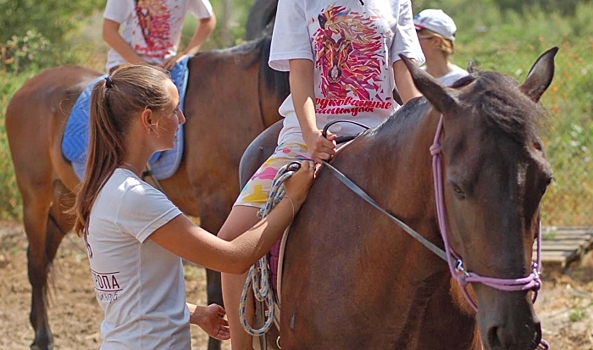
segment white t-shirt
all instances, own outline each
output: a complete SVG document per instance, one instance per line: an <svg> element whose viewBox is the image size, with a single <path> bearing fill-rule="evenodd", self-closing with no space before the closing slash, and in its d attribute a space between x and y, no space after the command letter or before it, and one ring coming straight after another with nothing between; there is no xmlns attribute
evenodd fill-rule
<svg viewBox="0 0 593 350"><path fill-rule="evenodd" d="M446 74L436 79L439 81L444 85L446 86L450 86L459 79L468 75L469 73L465 70L456 65L453 65L453 68Z"/></svg>
<svg viewBox="0 0 593 350"><path fill-rule="evenodd" d="M101 325L102 350L191 349L189 318L189 311L185 303L186 298L182 262L180 258L147 238L157 229L182 213L163 193L139 179L132 171L118 168L107 181L97 197L91 211L88 234L86 238L88 256L97 300L104 313L104 319Z"/></svg>
<svg viewBox="0 0 593 350"><path fill-rule="evenodd" d="M151 64L162 64L164 60L175 55L180 41L183 22L187 12L191 13L198 19L211 17L213 13L212 7L209 0L107 0L106 6L103 17L124 25L120 36L145 60ZM107 71L116 66L127 63L115 50L111 49L108 54L106 67Z"/></svg>
<svg viewBox="0 0 593 350"><path fill-rule="evenodd" d="M316 103L317 126L320 130L330 121L338 119L349 119L373 127L381 123L399 107L393 99L392 92L395 86L392 63L400 59L398 54L415 59L420 64L425 61L417 38L410 0L363 0L364 5L358 0L279 0L273 36L269 65L276 70L289 71L289 59L308 59L314 62L314 84ZM302 142L301 130L293 106L292 97L288 96L279 109L280 114L285 117L284 126L280 134L279 143L290 141ZM353 135L363 130L350 124L337 124L329 130L339 135Z"/></svg>

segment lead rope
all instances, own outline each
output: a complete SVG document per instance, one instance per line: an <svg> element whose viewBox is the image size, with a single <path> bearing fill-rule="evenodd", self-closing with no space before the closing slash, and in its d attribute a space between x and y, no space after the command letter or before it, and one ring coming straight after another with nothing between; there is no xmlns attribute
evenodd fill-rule
<svg viewBox="0 0 593 350"><path fill-rule="evenodd" d="M270 272L267 255L267 253L249 269L240 300L239 317L244 330L252 336L262 336L268 331L273 323L275 312L275 296L270 286ZM258 217L265 218L277 204L281 201L285 194L284 181L295 173L300 167L299 162L292 162L280 168L273 181L266 205L259 210ZM265 303L267 310L266 320L261 328L257 329L252 328L247 321L245 313L246 305L250 288L251 288L257 301Z"/></svg>

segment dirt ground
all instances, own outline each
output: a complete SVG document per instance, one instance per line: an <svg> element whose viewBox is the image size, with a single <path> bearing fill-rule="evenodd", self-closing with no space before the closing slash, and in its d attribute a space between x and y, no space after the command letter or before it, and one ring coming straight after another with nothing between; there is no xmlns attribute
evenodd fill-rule
<svg viewBox="0 0 593 350"><path fill-rule="evenodd" d="M97 349L100 343L99 328L102 315L95 299L86 255L80 239L71 233L64 240L57 255L52 276L49 316L50 324L54 334L55 350L64 350ZM536 311L542 323L544 337L551 345L551 349L574 350L593 350L593 252L576 265L561 273L547 270L543 288L536 304ZM28 349L33 337L33 331L28 320L30 304L30 286L27 278L25 253L27 242L21 225L11 222L0 222L0 350ZM204 270L196 266L186 265L186 282L188 298L200 304L205 304L205 279ZM206 336L198 327L192 326L192 349L206 349ZM223 349L229 349L229 342L224 342Z"/></svg>

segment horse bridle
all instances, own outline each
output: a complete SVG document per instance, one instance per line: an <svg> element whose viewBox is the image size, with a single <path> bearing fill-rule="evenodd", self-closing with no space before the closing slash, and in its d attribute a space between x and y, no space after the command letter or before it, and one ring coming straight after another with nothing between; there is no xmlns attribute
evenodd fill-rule
<svg viewBox="0 0 593 350"><path fill-rule="evenodd" d="M532 263L532 272L526 277L513 279L485 277L466 270L462 258L454 252L450 245L445 213L443 178L441 160L441 147L440 140L443 128L443 116L441 113L433 142L429 149L432 159L433 176L436 207L438 224L444 244L444 250L428 240L386 210L381 207L362 189L327 161L323 160L323 164L332 171L333 175L351 190L374 207L383 213L414 238L442 259L447 262L451 276L458 282L465 297L472 307L477 311L477 305L470 296L466 288L469 283L480 283L501 291L525 291L532 290L534 294L532 302L536 301L541 284L540 272L541 266L541 236L540 221L538 217L537 242L537 253L536 261ZM336 120L327 124L321 132L325 137L330 126L336 123L343 122L351 123L368 128L358 123L346 120ZM549 346L543 339L540 344L540 349L549 349Z"/></svg>

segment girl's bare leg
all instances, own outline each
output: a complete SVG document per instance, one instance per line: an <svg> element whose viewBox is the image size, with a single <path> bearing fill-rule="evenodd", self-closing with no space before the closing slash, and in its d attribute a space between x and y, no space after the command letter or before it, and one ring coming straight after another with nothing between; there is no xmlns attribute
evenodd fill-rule
<svg viewBox="0 0 593 350"><path fill-rule="evenodd" d="M239 275L235 274L221 273L222 289L224 304L229 323L231 336L231 346L232 350L252 350L252 336L247 333L243 328L239 319L239 308L241 295L246 279L246 274ZM234 206L218 234L218 237L228 241L232 240L249 229L260 220L257 216L258 208L245 206ZM246 304L246 316L250 325L253 325L253 317L254 313L252 293Z"/></svg>

